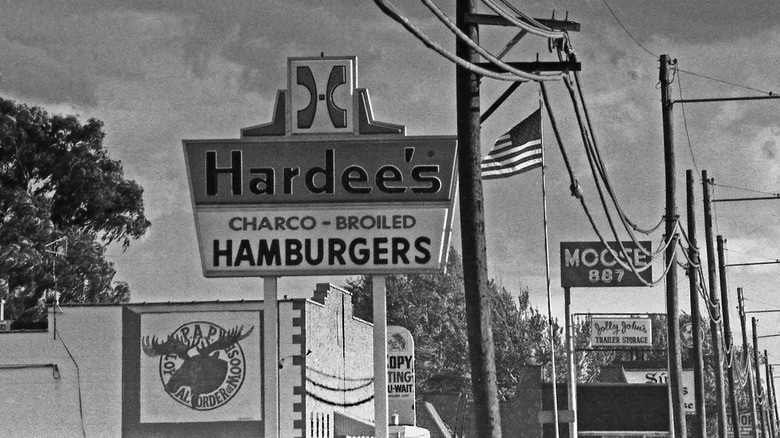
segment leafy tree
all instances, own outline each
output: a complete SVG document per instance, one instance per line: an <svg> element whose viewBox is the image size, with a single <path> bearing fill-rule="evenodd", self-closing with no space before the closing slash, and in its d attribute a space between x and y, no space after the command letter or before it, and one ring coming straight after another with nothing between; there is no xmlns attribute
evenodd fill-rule
<svg viewBox="0 0 780 438"><path fill-rule="evenodd" d="M151 225L144 215L141 187L133 181L124 179L121 162L110 159L102 143L104 138L103 123L93 118L83 124L74 116L49 115L43 108L29 106L0 98L0 280L8 292L7 314L13 319L30 322L45 319L44 300L49 299L55 290L59 292L61 302L84 302L97 303L126 301L129 297L129 287L123 283L112 283L115 272L112 263L105 258L106 245L116 241L126 248L131 240L141 237ZM67 252L52 245L47 244L67 241Z"/></svg>
<svg viewBox="0 0 780 438"><path fill-rule="evenodd" d="M389 325L398 325L407 328L415 339L416 357L415 364L419 391L470 392L470 374L463 276L461 257L451 248L446 272L430 274L394 275L387 277L387 320ZM544 364L549 361L550 353L547 318L530 306L527 289L520 292L519 299L497 283L491 280L489 288L498 387L501 398L508 399L514 395L521 366L528 364ZM346 289L352 292L355 315L371 322L373 298L370 277L364 276L348 282ZM557 364L562 367L565 362L560 338L560 329L555 325Z"/></svg>

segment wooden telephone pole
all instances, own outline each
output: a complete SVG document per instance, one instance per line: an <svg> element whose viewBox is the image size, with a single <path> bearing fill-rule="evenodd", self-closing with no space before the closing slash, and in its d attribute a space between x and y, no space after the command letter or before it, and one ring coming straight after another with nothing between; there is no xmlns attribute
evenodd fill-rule
<svg viewBox="0 0 780 438"><path fill-rule="evenodd" d="M750 403L751 423L753 430L753 436L759 437L758 420L754 382L752 375L754 370L750 367L751 358L749 352L749 348L746 325L746 317L744 307L744 295L742 287L737 288L738 296L738 306L742 336L743 364L746 370L745 374L747 381L749 401Z"/></svg>
<svg viewBox="0 0 780 438"><path fill-rule="evenodd" d="M710 331L713 348L714 369L715 379L716 398L718 409L717 424L718 438L727 438L727 420L725 394L725 385L721 354L723 345L722 336L719 329L718 318L722 321L719 296L715 244L713 232L710 180L708 178L707 171L703 169L702 174L705 237L708 265L708 273L711 315L710 320Z"/></svg>
<svg viewBox="0 0 780 438"><path fill-rule="evenodd" d="M753 361L754 367L756 396L760 400L765 400L760 403L760 408L758 411L761 431L764 437L770 436L768 428L767 413L768 413L766 400L762 388L760 373L760 363L758 349L757 320L755 317L751 317L753 348Z"/></svg>
<svg viewBox="0 0 780 438"><path fill-rule="evenodd" d="M727 365L727 372L729 388L730 410L732 421L732 428L735 438L741 438L740 429L737 424L739 417L738 405L735 382L735 369L736 365L733 339L731 331L727 281L725 269L724 254L724 239L719 234L717 237L717 247L719 262L719 269L722 305L722 312L723 330L725 349L727 353L726 361Z"/></svg>
<svg viewBox="0 0 780 438"><path fill-rule="evenodd" d="M459 178L460 190L460 206L466 315L475 416L474 425L477 436L489 438L501 438L501 426L496 377L490 306L487 290L488 279L485 234L484 205L480 165L481 161L480 150L480 76L463 68L456 68L456 92ZM476 12L475 0L458 0L456 4L456 23L458 28L474 41L479 41L478 25L469 22L468 17ZM475 64L479 60L478 54L460 39L456 41L456 56Z"/></svg>
<svg viewBox="0 0 780 438"><path fill-rule="evenodd" d="M681 347L679 320L680 311L677 286L677 271L676 244L670 244L665 253L665 261L670 267L666 276L667 323L669 374L669 386L671 397L673 417L673 429L676 437L687 437L687 432L683 398ZM676 194L675 158L673 138L673 101L671 97L671 67L673 63L667 55L661 55L659 76L661 87L661 93L665 166L666 194L666 237L670 240L675 232L677 219Z"/></svg>
<svg viewBox="0 0 780 438"><path fill-rule="evenodd" d="M690 289L691 317L693 336L695 395L695 426L692 434L701 438L707 438L706 417L706 408L704 392L704 364L702 347L701 324L699 297L698 269L700 269L700 260L698 247L696 239L694 187L694 178L692 170L686 170L686 187L688 235L689 240L688 245L689 260L688 273Z"/></svg>
<svg viewBox="0 0 780 438"><path fill-rule="evenodd" d="M488 276L485 235L484 204L481 175L480 110L480 75L458 65L456 69L456 93L460 215L466 313L475 419L474 424L476 436L488 438L501 438L501 424L496 377L493 339L491 325L491 308L488 293ZM456 27L474 41L479 43L479 24L508 25L507 21L497 16L477 15L476 0L456 0ZM459 37L456 41L456 56L472 64L480 64L479 54ZM571 67L572 63L554 63L530 63L531 67L538 71L562 70L562 65ZM554 22L545 19L544 23L553 28L558 23L568 26L569 22ZM524 66L517 63L508 63L518 69ZM485 117L496 108L491 107Z"/></svg>

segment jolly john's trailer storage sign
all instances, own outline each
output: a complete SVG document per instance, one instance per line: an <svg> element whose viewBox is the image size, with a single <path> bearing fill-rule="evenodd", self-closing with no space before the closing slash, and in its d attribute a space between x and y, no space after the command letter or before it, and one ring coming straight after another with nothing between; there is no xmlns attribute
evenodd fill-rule
<svg viewBox="0 0 780 438"><path fill-rule="evenodd" d="M402 129L388 134L393 125L373 122L366 90L349 88L355 80L354 58L341 58L303 58L290 60L289 90L278 95L276 119L271 125L242 129L242 139L183 141L204 276L208 277L341 274L378 274L435 272L443 268L448 249L455 192L456 137L405 137ZM323 111L318 111L318 101L325 101ZM328 80L318 85L319 75Z"/></svg>

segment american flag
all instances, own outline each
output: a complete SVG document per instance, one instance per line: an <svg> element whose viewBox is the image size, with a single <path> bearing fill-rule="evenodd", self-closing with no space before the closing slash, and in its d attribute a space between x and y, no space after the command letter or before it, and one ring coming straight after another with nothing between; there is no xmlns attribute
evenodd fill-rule
<svg viewBox="0 0 780 438"><path fill-rule="evenodd" d="M487 179L503 178L522 173L535 168L542 166L542 141L541 108L533 113L498 139L493 148L486 157L484 157L481 164L482 178Z"/></svg>

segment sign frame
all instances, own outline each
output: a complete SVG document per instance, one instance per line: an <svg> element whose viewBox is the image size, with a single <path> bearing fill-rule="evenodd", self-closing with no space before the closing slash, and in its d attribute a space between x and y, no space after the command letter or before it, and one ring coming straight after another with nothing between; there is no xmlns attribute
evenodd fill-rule
<svg viewBox="0 0 780 438"><path fill-rule="evenodd" d="M441 272L446 268L457 200L457 136L405 136L405 127L374 120L367 89L357 88L357 57L288 57L288 90L278 90L272 122L241 129L241 138L182 140L203 275L207 277L253 277L331 275L382 275ZM302 241L300 232L291 238L285 227L301 218L299 212L330 216L319 222L322 226L318 230L308 229L310 237ZM233 212L238 217L262 223L255 235L238 230L222 218L218 225L208 221L219 217L218 211ZM366 229L361 221L369 216L369 210L381 211L376 221L384 226ZM329 226L339 216L362 210L361 216L350 215L350 227ZM368 250L365 242L370 240L373 252L368 261L354 256L353 247L360 244L363 256ZM413 227L395 226L397 218L409 216L416 222ZM352 240L345 243L336 234L349 229ZM328 252L328 265L318 261L322 252ZM313 256L307 257L299 250L305 244ZM344 259L344 245L349 247L349 262ZM327 233L325 244L318 234ZM363 231L363 237L354 237L358 230ZM274 218L269 222L266 213Z"/></svg>
<svg viewBox="0 0 780 438"><path fill-rule="evenodd" d="M620 314L588 314L588 322L591 328L590 339L590 348L596 350L619 350L630 349L653 350L652 319L650 315ZM599 336L594 334L597 322L595 321L603 321L602 332L608 332L610 336ZM629 339L625 334L631 331L637 332L632 338L645 338L642 342ZM617 338L618 342L612 342L600 341L597 339L606 337Z"/></svg>
<svg viewBox="0 0 780 438"><path fill-rule="evenodd" d="M635 265L641 264L639 274L642 280L631 271L623 269L613 257L603 242L599 241L576 241L572 242L560 242L561 282L562 288L625 287L647 287L652 281L652 260L642 260L649 257L637 250L637 244L632 241L619 242L615 241L607 242L610 248L619 253L621 243L626 250L632 253ZM648 241L639 241L639 245L647 251L652 251L652 243Z"/></svg>

